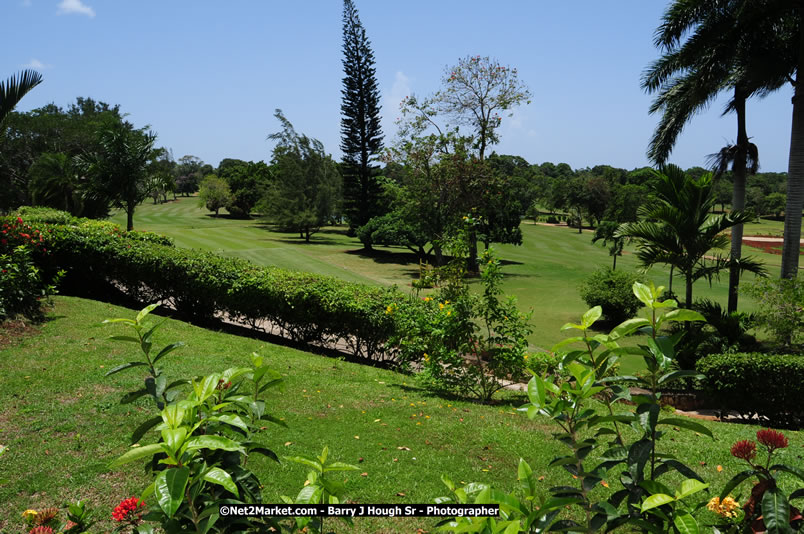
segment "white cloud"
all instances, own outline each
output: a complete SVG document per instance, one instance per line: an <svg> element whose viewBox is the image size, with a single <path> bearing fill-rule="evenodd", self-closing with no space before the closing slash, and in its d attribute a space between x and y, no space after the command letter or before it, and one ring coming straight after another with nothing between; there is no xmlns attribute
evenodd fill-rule
<svg viewBox="0 0 804 534"><path fill-rule="evenodd" d="M80 14L85 15L91 18L95 17L95 10L81 1L83 0L62 0L58 5L58 14Z"/></svg>
<svg viewBox="0 0 804 534"><path fill-rule="evenodd" d="M51 67L51 65L45 64L39 60L33 57L27 64L23 65L23 68L28 68L40 70L46 69Z"/></svg>
<svg viewBox="0 0 804 534"><path fill-rule="evenodd" d="M394 81L389 91L384 91L385 95L383 98L382 107L383 122L382 127L386 135L393 134L396 130L396 121L400 118L399 106L403 99L407 96L411 95L411 79L402 72L397 70Z"/></svg>

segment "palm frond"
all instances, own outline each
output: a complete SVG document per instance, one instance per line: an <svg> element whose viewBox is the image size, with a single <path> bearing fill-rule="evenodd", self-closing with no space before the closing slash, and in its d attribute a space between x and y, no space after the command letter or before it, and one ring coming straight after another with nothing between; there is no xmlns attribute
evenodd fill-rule
<svg viewBox="0 0 804 534"><path fill-rule="evenodd" d="M23 97L32 89L41 83L43 78L40 73L30 69L26 69L16 76L13 76L4 82L0 82L0 123L16 106Z"/></svg>

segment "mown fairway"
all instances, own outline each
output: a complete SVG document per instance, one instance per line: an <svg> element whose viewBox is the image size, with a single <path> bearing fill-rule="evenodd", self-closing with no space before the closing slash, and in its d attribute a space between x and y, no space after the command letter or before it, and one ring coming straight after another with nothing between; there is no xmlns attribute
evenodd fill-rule
<svg viewBox="0 0 804 534"><path fill-rule="evenodd" d="M156 347L182 339L188 345L162 360L168 378L194 377L236 366L250 365L250 352L259 351L286 378L285 391L271 390L268 399L269 411L286 422L289 428L269 424L259 438L281 456L315 455L327 444L332 460L356 464L360 470L341 473L351 499L361 503L425 503L448 492L439 479L445 473L456 482L485 482L510 492L517 488L516 469L520 457L527 459L544 487L574 482L562 468L548 468L551 458L564 452L551 435L558 427L544 417L532 421L516 410L526 399L506 391L498 404L489 406L437 396L420 389L412 377L266 343L252 338L219 333L169 319L156 334ZM131 404L118 403L123 394L141 387L144 373L132 370L104 378L104 373L116 365L138 358L136 345L108 340L109 336L129 334L123 326L99 324L106 317L133 317L137 311L74 297L58 297L46 323L38 331L0 351L0 371L5 381L0 393L0 444L9 447L0 460L0 532L26 532L20 514L25 509L59 505L69 499L87 499L101 521L92 531L111 531L111 510L122 498L138 495L150 480L139 461L110 470L108 463L128 449L131 430L154 413L153 402L143 397ZM728 452L733 441L751 438L758 428L737 424L707 423L716 440L688 431L672 431L660 444L662 452L675 454L697 470L717 490L742 467ZM295 497L305 480L306 468L289 462L278 464L257 455L248 461L264 483L263 502L278 503L282 494ZM432 532L436 519L358 519L355 532L415 532L418 527ZM790 454L797 457L803 443L800 433L790 432ZM610 491L601 486L594 491L595 499ZM611 472L609 482L613 491L617 473ZM353 531L336 524L336 532ZM153 442L153 432L140 443ZM679 478L662 479L674 485Z"/></svg>
<svg viewBox="0 0 804 534"><path fill-rule="evenodd" d="M156 206L147 201L137 208L134 228L164 234L173 238L177 246L204 249L248 259L255 263L331 275L350 281L381 285L397 284L402 289L410 288L410 281L419 275L417 259L405 249L398 247L380 247L371 255L364 254L359 240L345 236L345 227L327 227L315 235L308 245L295 234L279 232L257 219L239 220L213 216L199 207L197 198L181 198ZM611 266L611 258L605 248L591 244L591 234L563 227L541 226L525 220L522 224L524 242L522 246L493 245L504 263L505 293L517 296L522 310L532 309L534 330L529 339L533 347L549 348L564 337L559 328L568 321L576 322L587 307L578 294L579 285L599 266ZM695 283L695 298L713 298L725 306L727 298L727 275L720 280L714 280L711 288L705 279ZM780 256L764 253L746 246L743 252L764 260L770 275L776 276L780 267ZM657 265L646 275L658 285L668 286L669 268ZM631 250L617 260L617 269L636 270L639 264ZM753 235L768 232L768 223L746 226L745 235ZM749 312L754 306L747 296L742 296L741 309ZM675 277L673 290L683 295L683 280ZM118 212L111 219L124 224L124 214Z"/></svg>

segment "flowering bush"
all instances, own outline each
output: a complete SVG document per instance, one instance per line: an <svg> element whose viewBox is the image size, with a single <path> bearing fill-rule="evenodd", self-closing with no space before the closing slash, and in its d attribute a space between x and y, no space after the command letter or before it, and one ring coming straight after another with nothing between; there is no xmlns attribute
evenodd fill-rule
<svg viewBox="0 0 804 534"><path fill-rule="evenodd" d="M763 450L759 451L755 442L751 440L739 440L731 448L731 455L745 462L748 468L734 476L722 490L720 496L712 499L708 508L730 521L716 527L723 532L738 532L748 529L753 532L791 532L804 526L804 520L799 509L791 505L791 501L804 497L804 486L788 495L778 484L779 474L784 473L794 476L800 483L804 483L804 472L800 468L780 463L772 464L779 451L789 446L788 438L781 432L771 429L760 429L756 434L756 440ZM739 505L728 495L743 483L754 477L756 481L742 510L737 509Z"/></svg>
<svg viewBox="0 0 804 534"><path fill-rule="evenodd" d="M19 316L35 321L43 318L42 305L46 303L48 298L55 293L55 286L62 274L56 273L50 281L44 280L40 269L34 264L34 255L47 253L43 233L25 223L21 217L5 219L0 230L0 321Z"/></svg>

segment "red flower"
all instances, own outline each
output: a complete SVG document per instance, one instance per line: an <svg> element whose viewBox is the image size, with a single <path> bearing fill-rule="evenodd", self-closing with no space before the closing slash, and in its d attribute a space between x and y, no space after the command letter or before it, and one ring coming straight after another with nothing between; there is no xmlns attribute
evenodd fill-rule
<svg viewBox="0 0 804 534"><path fill-rule="evenodd" d="M788 439L780 432L770 429L763 429L756 432L757 440L771 451L781 448L786 448L788 445Z"/></svg>
<svg viewBox="0 0 804 534"><path fill-rule="evenodd" d="M17 220L18 223L22 224L23 222L22 218L20 217L18 217Z"/></svg>
<svg viewBox="0 0 804 534"><path fill-rule="evenodd" d="M53 534L53 530L51 527L47 526L37 526L29 531L29 534Z"/></svg>
<svg viewBox="0 0 804 534"><path fill-rule="evenodd" d="M130 497L132 498L125 499L115 508L112 515L113 519L119 522L127 521L130 522L135 522L140 521L145 502L135 497Z"/></svg>
<svg viewBox="0 0 804 534"><path fill-rule="evenodd" d="M745 460L749 462L755 458L756 454L756 445L753 441L747 440L741 440L734 444L731 449L731 453L734 457Z"/></svg>

